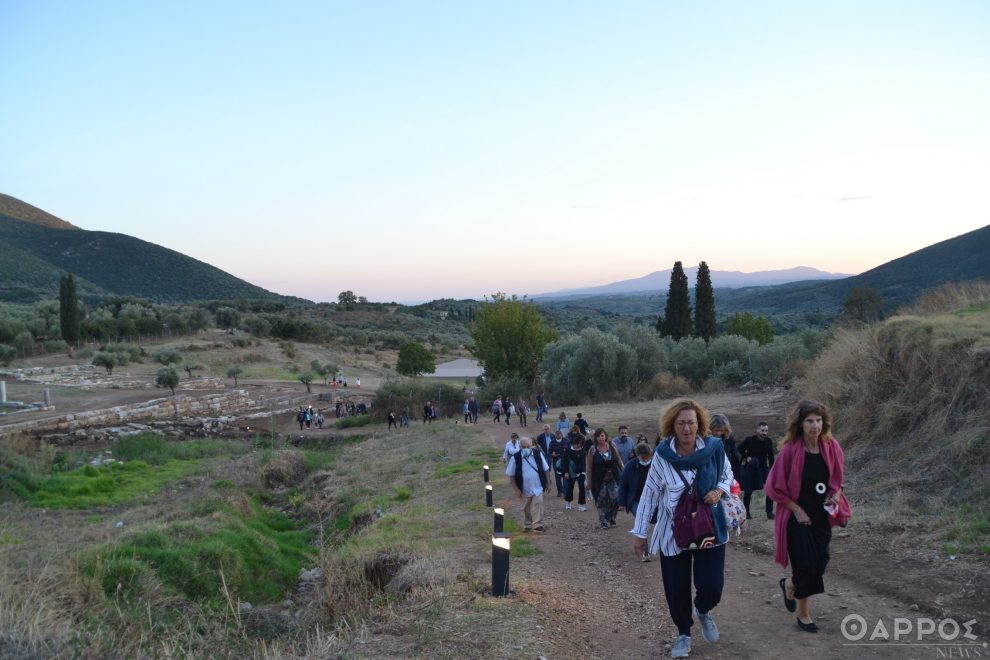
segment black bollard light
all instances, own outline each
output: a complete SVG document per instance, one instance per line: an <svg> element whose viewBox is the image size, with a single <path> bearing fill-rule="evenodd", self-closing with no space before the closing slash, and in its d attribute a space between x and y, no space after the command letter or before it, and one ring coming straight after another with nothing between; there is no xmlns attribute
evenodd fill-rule
<svg viewBox="0 0 990 660"><path fill-rule="evenodd" d="M488 465L484 465L483 467L483 471L484 481L486 484L490 482L489 466Z"/></svg>
<svg viewBox="0 0 990 660"><path fill-rule="evenodd" d="M509 570L510 548L510 536L506 534L494 534L492 537L492 595L496 597L501 597L509 595Z"/></svg>
<svg viewBox="0 0 990 660"><path fill-rule="evenodd" d="M493 507L493 487L491 484L487 484L485 487L486 507Z"/></svg>
<svg viewBox="0 0 990 660"><path fill-rule="evenodd" d="M504 521L504 509L500 508L494 508L494 525L493 530L495 534L503 533Z"/></svg>

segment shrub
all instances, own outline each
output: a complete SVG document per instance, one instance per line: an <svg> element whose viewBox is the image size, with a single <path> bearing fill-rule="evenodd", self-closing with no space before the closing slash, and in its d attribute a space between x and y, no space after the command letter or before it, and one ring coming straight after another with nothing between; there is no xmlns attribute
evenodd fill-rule
<svg viewBox="0 0 990 660"><path fill-rule="evenodd" d="M683 376L693 383L700 383L712 376L714 367L708 355L707 346L703 339L691 337L682 339L675 343L671 351L671 360L674 373Z"/></svg>
<svg viewBox="0 0 990 660"><path fill-rule="evenodd" d="M654 376L642 387L640 392L642 395L651 399L661 399L687 395L692 392L692 388L689 382L683 377L667 372L660 372Z"/></svg>
<svg viewBox="0 0 990 660"><path fill-rule="evenodd" d="M178 364L182 361L182 355L178 350L172 349L166 349L156 352L153 356L156 362L163 365Z"/></svg>
<svg viewBox="0 0 990 660"><path fill-rule="evenodd" d="M286 487L295 486L302 482L307 473L307 461L303 452L296 450L282 450L274 452L271 457L261 468L261 477L267 488Z"/></svg>
<svg viewBox="0 0 990 660"><path fill-rule="evenodd" d="M408 407L413 417L421 414L422 408L426 401L432 401L437 407L438 415L442 417L460 417L464 400L468 395L462 389L446 384L404 378L390 375L378 389L372 406L370 415L375 421L384 422L390 409L398 414L403 407Z"/></svg>
<svg viewBox="0 0 990 660"><path fill-rule="evenodd" d="M365 426L371 423L371 414L366 414L364 415L359 415L341 418L337 420L333 425L337 428L342 429Z"/></svg>
<svg viewBox="0 0 990 660"><path fill-rule="evenodd" d="M104 368L108 374L112 374L113 369L117 364L116 356L110 353L103 352L99 352L92 358L92 364L95 366Z"/></svg>
<svg viewBox="0 0 990 660"><path fill-rule="evenodd" d="M44 352L48 353L65 352L68 348L68 344L65 340L60 339L56 340L48 340L43 343Z"/></svg>

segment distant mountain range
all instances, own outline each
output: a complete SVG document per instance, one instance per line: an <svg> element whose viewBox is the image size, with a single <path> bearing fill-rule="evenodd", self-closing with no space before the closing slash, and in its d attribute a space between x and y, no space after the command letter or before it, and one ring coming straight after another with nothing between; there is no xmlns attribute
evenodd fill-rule
<svg viewBox="0 0 990 660"><path fill-rule="evenodd" d="M737 271L711 271L712 285L716 288L735 288L769 286L801 281L816 280L830 280L848 278L850 274L831 273L808 267L796 267L787 269L763 271L749 273ZM669 286L672 269L668 269L651 273L642 277L620 281L598 286L563 290L533 295L532 299L553 299L614 294L655 294L659 292L666 292ZM692 286L696 278L698 267L694 266L684 269Z"/></svg>
<svg viewBox="0 0 990 660"><path fill-rule="evenodd" d="M772 317L783 327L801 327L805 325L827 325L841 308L851 289L855 287L866 287L878 290L889 312L912 302L924 291L948 283L990 278L990 225L941 242L886 263L861 274L840 279L800 281L770 286L749 286L732 288L715 284L716 312L722 319L739 311L747 311ZM670 272L666 271L666 281L652 291L642 292L553 295L535 297L539 305L552 309L556 307L627 316L656 316L664 307Z"/></svg>
<svg viewBox="0 0 990 660"><path fill-rule="evenodd" d="M0 194L0 302L28 303L57 297L59 277L66 272L75 276L80 297L90 301L125 296L163 302L239 299L279 301L291 304L312 304L305 300L273 293L233 276L213 266L164 247L122 234L85 230L12 197ZM841 307L853 286L876 288L890 310L913 301L922 291L950 282L990 278L990 225L911 253L853 277L804 267L755 273L712 271L717 313L723 319L739 310L772 316L779 326L827 325ZM671 271L666 269L638 278L600 286L571 289L531 297L550 313L556 307L579 313L590 322L593 315L656 316L663 308ZM690 281L695 280L696 268L686 269Z"/></svg>
<svg viewBox="0 0 990 660"><path fill-rule="evenodd" d="M0 195L0 301L28 303L57 297L59 277L69 272L76 278L78 295L83 299L95 300L118 296L133 296L161 302L238 299L308 302L274 293L235 277L215 267L172 250L124 234L83 230L42 210L7 195Z"/></svg>

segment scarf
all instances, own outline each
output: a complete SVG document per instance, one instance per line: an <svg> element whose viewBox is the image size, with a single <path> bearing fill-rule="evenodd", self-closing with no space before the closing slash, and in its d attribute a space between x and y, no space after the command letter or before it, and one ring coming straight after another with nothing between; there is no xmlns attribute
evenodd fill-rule
<svg viewBox="0 0 990 660"><path fill-rule="evenodd" d="M787 537L787 524L792 512L781 504L786 501L797 501L800 494L805 455L803 439L799 438L793 441L785 444L770 471L765 486L766 495L779 505L774 522L775 552L775 562L784 567L788 566ZM844 454L836 439L819 441L819 450L830 472L827 496L841 490L843 484ZM831 526L845 526L851 516L851 508L844 494L839 498L837 515L829 518Z"/></svg>
<svg viewBox="0 0 990 660"><path fill-rule="evenodd" d="M687 456L681 456L671 447L670 438L664 439L657 447L655 453L674 467L682 470L697 470L694 483L698 497L702 498L716 487L723 470L726 456L723 444L720 438L712 436L703 439L704 447L696 447L695 452ZM715 526L717 544L728 542L728 534L723 506L720 499L712 513Z"/></svg>

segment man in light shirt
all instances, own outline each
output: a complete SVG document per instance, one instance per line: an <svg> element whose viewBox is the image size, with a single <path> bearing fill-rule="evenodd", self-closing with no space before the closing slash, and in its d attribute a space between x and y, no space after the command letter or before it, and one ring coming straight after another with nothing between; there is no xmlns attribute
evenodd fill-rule
<svg viewBox="0 0 990 660"><path fill-rule="evenodd" d="M522 508L524 520L523 532L534 530L542 532L546 529L543 519L543 495L549 482L549 465L542 451L538 448L534 448L532 440L526 436L519 440L520 450L509 459L506 473L510 484L522 502Z"/></svg>

